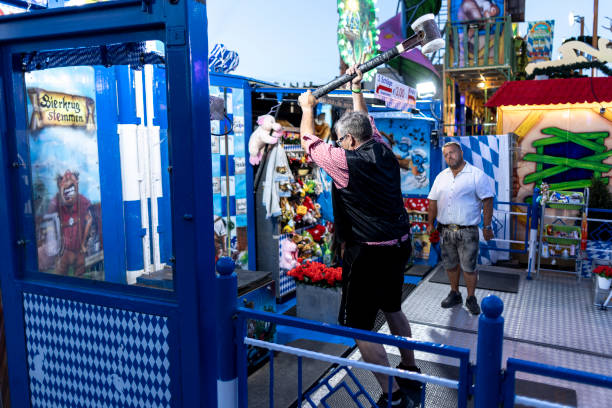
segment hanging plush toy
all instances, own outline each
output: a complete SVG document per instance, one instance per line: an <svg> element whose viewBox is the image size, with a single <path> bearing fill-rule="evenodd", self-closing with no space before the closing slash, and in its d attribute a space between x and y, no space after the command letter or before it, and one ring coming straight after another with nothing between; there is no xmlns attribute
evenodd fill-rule
<svg viewBox="0 0 612 408"><path fill-rule="evenodd" d="M250 156L249 161L252 165L256 165L260 163L262 157L265 144L276 144L282 135L282 126L276 122L273 116L269 115L263 115L258 118L257 123L259 125L252 134L249 140L249 152Z"/></svg>

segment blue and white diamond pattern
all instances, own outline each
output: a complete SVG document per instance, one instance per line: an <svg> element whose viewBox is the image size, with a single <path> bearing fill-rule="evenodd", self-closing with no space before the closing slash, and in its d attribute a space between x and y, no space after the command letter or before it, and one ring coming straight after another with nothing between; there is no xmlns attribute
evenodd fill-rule
<svg viewBox="0 0 612 408"><path fill-rule="evenodd" d="M166 317L140 313L24 292L24 309L31 401L32 407L169 407L171 400L169 367L170 369L168 337L169 331Z"/></svg>
<svg viewBox="0 0 612 408"><path fill-rule="evenodd" d="M497 201L510 202L510 168L509 155L500 155L500 152L509 152L509 135L484 135L482 136L451 137L446 141L455 141L461 145L465 161L482 170L489 178L494 186ZM481 234L481 247L478 260L478 264L489 264L508 257L508 252L497 251L493 248L508 248L508 243L485 242ZM497 205L494 211L493 223L496 239L509 239L510 226L507 217L503 211L509 211L508 205Z"/></svg>
<svg viewBox="0 0 612 408"><path fill-rule="evenodd" d="M588 259L582 261L581 266L580 272L582 277L590 277L594 266L595 261L608 261L612 260L612 242L606 241L592 241L587 241L587 246L586 251Z"/></svg>
<svg viewBox="0 0 612 408"><path fill-rule="evenodd" d="M287 270L279 268L279 283L278 281L279 289L279 296L281 297L287 294L294 292L296 289L296 284L294 279L286 274ZM281 234L279 238L279 259L282 257L281 244L284 239L291 239L291 234Z"/></svg>

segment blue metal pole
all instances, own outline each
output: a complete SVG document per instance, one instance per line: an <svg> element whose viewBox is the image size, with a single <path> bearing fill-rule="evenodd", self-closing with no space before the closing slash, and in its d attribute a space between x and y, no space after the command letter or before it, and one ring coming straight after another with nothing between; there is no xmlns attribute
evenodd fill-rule
<svg viewBox="0 0 612 408"><path fill-rule="evenodd" d="M248 377L247 362L247 347L244 342L244 338L246 337L246 318L239 314L238 315L234 325L236 334L237 360L238 382L239 403L238 404L239 408L248 408L248 385L247 381Z"/></svg>
<svg viewBox="0 0 612 408"><path fill-rule="evenodd" d="M270 408L274 408L274 351L270 349L269 354L269 406Z"/></svg>
<svg viewBox="0 0 612 408"><path fill-rule="evenodd" d="M160 248L161 262L168 264L172 255L172 228L171 219L172 215L170 191L169 151L167 111L166 70L162 67L154 66L153 70L154 74L154 111L155 109L153 124L160 127L160 145L161 175L162 195L158 200L159 215L158 216L158 231L160 243Z"/></svg>
<svg viewBox="0 0 612 408"><path fill-rule="evenodd" d="M532 197L532 201L530 209L528 211L530 214L531 219L529 235L529 254L527 274L527 281L532 279L531 273L535 266L537 254L536 251L541 251L541 248L537 248L537 239L538 229L539 213L538 209L540 201L538 198L539 197L540 189L538 188L534 188L534 193Z"/></svg>
<svg viewBox="0 0 612 408"><path fill-rule="evenodd" d="M489 408L499 406L502 377L501 371L503 340L503 332L504 320L501 316L503 309L503 302L496 296L490 295L483 299L482 304L483 313L479 319L477 351L476 379L475 396L475 408Z"/></svg>
<svg viewBox="0 0 612 408"><path fill-rule="evenodd" d="M115 66L115 73L117 82L118 98L117 100L118 104L119 123L124 124L141 124L141 120L137 116L134 73L129 66Z"/></svg>
<svg viewBox="0 0 612 408"><path fill-rule="evenodd" d="M222 257L217 261L216 268L218 273L217 278L217 286L216 297L218 314L217 323L217 335L218 339L217 356L218 368L217 387L219 407L225 407L230 408L238 406L238 387L236 363L236 353L237 353L233 320L237 307L237 276L234 271L235 267L234 261L229 257Z"/></svg>
<svg viewBox="0 0 612 408"><path fill-rule="evenodd" d="M459 377L458 401L457 408L466 408L468 404L468 398L471 393L472 382L473 377L473 373L470 366L469 354L464 355L460 358ZM422 395L422 406L425 406L425 392L423 392ZM426 387L424 387L424 391L425 391Z"/></svg>
<svg viewBox="0 0 612 408"><path fill-rule="evenodd" d="M134 72L129 66L114 66L117 86L118 121L117 129L119 133L119 150L123 161L138 162L137 145L137 125L141 124L141 119L137 116L136 97L136 88ZM122 168L121 171L127 173L122 186L123 197L123 213L125 228L125 262L126 276L133 272L139 271L144 269L142 238L147 232L142 228L140 198L138 188L138 179L135 174L130 174L128 169Z"/></svg>
<svg viewBox="0 0 612 408"><path fill-rule="evenodd" d="M506 372L506 378L503 393L504 402L503 407L506 408L514 408L514 402L516 394L515 392L515 388L516 368L508 360Z"/></svg>
<svg viewBox="0 0 612 408"><path fill-rule="evenodd" d="M97 135L99 163L100 190L102 206L101 220L104 237L104 277L107 282L126 283L126 243L121 168L121 160L117 153L120 149L120 143L117 133L118 116L116 106L117 99L115 70L97 66L95 70L96 80L96 111L98 131Z"/></svg>

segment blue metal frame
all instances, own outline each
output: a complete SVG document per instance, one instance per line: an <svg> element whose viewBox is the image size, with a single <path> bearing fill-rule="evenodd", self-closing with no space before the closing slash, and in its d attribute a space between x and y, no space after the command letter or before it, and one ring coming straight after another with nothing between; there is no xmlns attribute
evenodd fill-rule
<svg viewBox="0 0 612 408"><path fill-rule="evenodd" d="M480 244L479 247L483 249L488 249L492 251L506 252L515 253L527 253L529 249L528 250L529 240L529 229L527 226L531 225L531 221L533 216L533 207L529 204L514 202L498 201L494 200L494 212L495 208L498 204L503 205L507 205L511 207L516 206L526 207L526 214L525 212L526 220L525 239L523 245L525 246L524 249L513 249L510 244L507 249L484 244ZM519 216L514 216L510 222L510 235L512 235L512 226L514 226L514 232L516 232L517 218Z"/></svg>
<svg viewBox="0 0 612 408"><path fill-rule="evenodd" d="M126 274L124 273L126 264L125 253L126 243L124 218L122 217L123 211L121 168L119 160L112 161L102 159L119 152L119 139L116 135L118 119L117 110L109 107L115 107L117 100L115 78L115 71L95 66L96 84L96 112L98 132L98 149L100 158L99 163L100 186L101 202L106 203L102 208L102 229L105 239L104 251L113 255L104 259L105 278L106 282L126 283Z"/></svg>
<svg viewBox="0 0 612 408"><path fill-rule="evenodd" d="M248 146L249 138L253 131L253 126L252 103L251 101L253 89L248 81L255 81L254 79L226 74L214 73L210 73L210 82L212 86L227 87L242 89L244 93L244 136L245 145L244 149L245 153L247 202L247 229L248 251L248 267L251 271L256 269L256 252L257 248L256 241L255 214L255 200L253 190L253 182L254 176L253 171L253 167L248 159Z"/></svg>
<svg viewBox="0 0 612 408"><path fill-rule="evenodd" d="M599 219L603 219L607 218L611 221L604 223L602 222L597 228L591 231L588 231L589 240L592 241L596 240L601 241L601 235L605 233L605 234L612 235L612 209L589 208L588 211L592 218ZM594 215L590 213L596 213ZM605 241L610 241L609 239Z"/></svg>
<svg viewBox="0 0 612 408"><path fill-rule="evenodd" d="M29 379L24 330L23 291L71 299L87 303L167 316L170 329L172 406L216 406L216 309L215 304L212 225L211 172L209 162L200 159L210 156L209 123L199 119L208 117L207 35L205 3L180 1L175 4L163 1L150 4L147 12L141 10L141 1L125 1L94 4L80 7L36 11L2 17L0 27L1 86L0 93L0 198L0 253L4 259L1 276L10 377L11 397L14 406L23 406L29 399ZM26 239L26 246L33 247L33 216L23 214L23 205L31 198L31 192L20 187L20 180L30 177L27 161L23 167L17 159L28 160L27 141L25 137L25 92L22 73L13 68L12 55L32 51L155 39L163 41L167 46L167 83L172 92L168 94L168 110L170 157L172 165L173 232L176 261L175 276L175 293L34 273L26 273L26 261L35 262L35 253L30 248L28 256L15 243Z"/></svg>
<svg viewBox="0 0 612 408"><path fill-rule="evenodd" d="M515 401L515 380L517 371L569 381L576 382L584 384L612 389L612 377L608 376L544 364L513 358L509 358L507 362L507 367L503 387L503 406L510 408L514 407Z"/></svg>
<svg viewBox="0 0 612 408"><path fill-rule="evenodd" d="M458 359L459 363L459 372L458 407L463 408L467 406L468 396L472 394L472 367L470 363L470 350L456 347L421 341L410 340L397 336L386 335L363 330L321 323L308 320L238 307L236 311L235 329L237 346L237 353L239 402L238 407L247 408L247 379L246 346L243 340L246 336L246 323L248 319L259 320L301 329L311 330L315 332L345 337L398 347L427 352Z"/></svg>

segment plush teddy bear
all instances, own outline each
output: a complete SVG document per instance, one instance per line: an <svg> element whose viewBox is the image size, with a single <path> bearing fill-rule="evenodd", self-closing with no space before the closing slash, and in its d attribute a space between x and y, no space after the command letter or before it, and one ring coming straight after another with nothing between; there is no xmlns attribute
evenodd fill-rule
<svg viewBox="0 0 612 408"><path fill-rule="evenodd" d="M252 165L256 165L260 163L263 153L263 148L265 144L276 144L282 135L282 126L276 122L273 116L269 115L264 115L259 117L258 116L257 124L259 125L250 137L248 147L250 158L249 156L249 161Z"/></svg>
<svg viewBox="0 0 612 408"><path fill-rule="evenodd" d="M290 270L297 266L298 263L296 258L297 252L297 245L290 239L286 239L281 242L281 257L279 261L279 266L284 269Z"/></svg>

